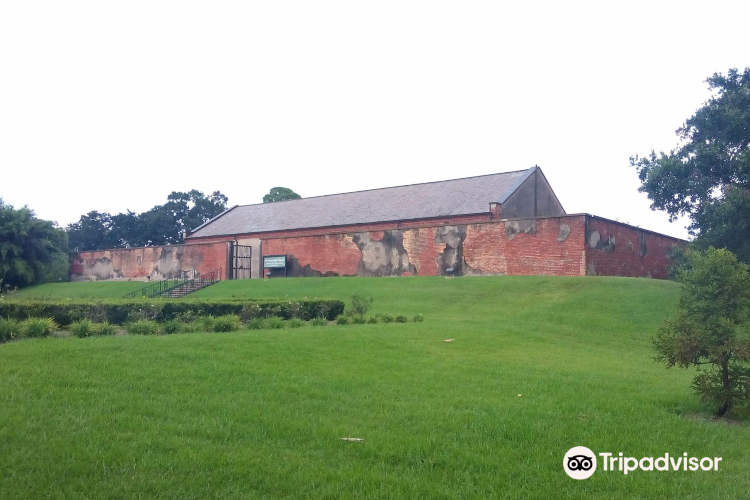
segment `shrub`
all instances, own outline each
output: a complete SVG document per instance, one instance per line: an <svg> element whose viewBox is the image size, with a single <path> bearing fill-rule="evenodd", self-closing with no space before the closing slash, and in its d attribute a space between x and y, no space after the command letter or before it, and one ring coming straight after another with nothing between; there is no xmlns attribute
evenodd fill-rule
<svg viewBox="0 0 750 500"><path fill-rule="evenodd" d="M376 324L378 323L378 319L376 316L372 316L367 319L367 323L372 324Z"/></svg>
<svg viewBox="0 0 750 500"><path fill-rule="evenodd" d="M198 318L197 323L201 331L208 332L214 331L215 317L210 315Z"/></svg>
<svg viewBox="0 0 750 500"><path fill-rule="evenodd" d="M22 332L22 327L21 322L15 319L11 318L0 318L0 342L5 341L9 341L14 339L20 336Z"/></svg>
<svg viewBox="0 0 750 500"><path fill-rule="evenodd" d="M55 321L51 318L29 318L22 323L22 330L23 336L31 338L42 337L46 337L59 328Z"/></svg>
<svg viewBox="0 0 750 500"><path fill-rule="evenodd" d="M240 318L238 315L231 314L225 315L215 318L213 331L218 332L230 332L234 331L239 330L241 324L240 322Z"/></svg>
<svg viewBox="0 0 750 500"><path fill-rule="evenodd" d="M129 324L127 329L130 334L137 335L152 335L157 334L159 330L156 321L146 319L142 319Z"/></svg>
<svg viewBox="0 0 750 500"><path fill-rule="evenodd" d="M382 319L381 317L383 323L391 323L395 320L394 319L392 316L388 315L382 315Z"/></svg>
<svg viewBox="0 0 750 500"><path fill-rule="evenodd" d="M164 334L175 334L180 332L183 328L183 323L176 319L172 319L162 323L161 328Z"/></svg>
<svg viewBox="0 0 750 500"><path fill-rule="evenodd" d="M76 322L72 323L69 327L70 332L77 337L82 338L90 336L94 334L93 322L87 319L83 319Z"/></svg>
<svg viewBox="0 0 750 500"><path fill-rule="evenodd" d="M405 315L398 315L395 317L395 321L398 323L405 323L409 320L408 319Z"/></svg>
<svg viewBox="0 0 750 500"><path fill-rule="evenodd" d="M274 329L283 329L285 325L284 321L282 318L278 317L273 317L269 319L267 324L269 328Z"/></svg>
<svg viewBox="0 0 750 500"><path fill-rule="evenodd" d="M116 330L115 326L106 321L97 324L94 331L96 335L106 336L110 336L116 334Z"/></svg>
<svg viewBox="0 0 750 500"><path fill-rule="evenodd" d="M186 333L196 333L202 331L202 329L199 323L195 322L191 323L186 323L182 324L181 331L181 332Z"/></svg>
<svg viewBox="0 0 750 500"><path fill-rule="evenodd" d="M349 323L349 319L344 315L339 315L335 320L337 325L346 325Z"/></svg>
<svg viewBox="0 0 750 500"><path fill-rule="evenodd" d="M354 316L353 320L352 320L354 324L366 324L367 320L366 319L364 316Z"/></svg>
<svg viewBox="0 0 750 500"><path fill-rule="evenodd" d="M259 330L263 328L263 321L259 318L254 318L247 322L247 328L251 330Z"/></svg>
<svg viewBox="0 0 750 500"><path fill-rule="evenodd" d="M316 317L311 320L311 322L312 326L316 327L327 326L328 322L325 318L321 317Z"/></svg>
<svg viewBox="0 0 750 500"><path fill-rule="evenodd" d="M195 317L208 315L219 316L230 314L241 315L243 308L246 308L245 315L255 311L259 317L280 316L288 320L296 313L303 321L319 316L331 319L344 312L345 308L343 301L314 299L294 302L284 301L261 301L248 304L247 300L238 299L230 300L225 299L212 301L183 299L177 300L160 299L152 301L141 299L112 299L93 301L85 299L61 300L46 299L34 300L17 300L9 299L0 301L0 317L15 319L19 321L34 317L48 317L54 319L57 324L65 326L82 319L89 319L96 322L105 320L117 326L142 319L159 319L164 321L176 318L186 323L191 322ZM295 312L301 307L301 312Z"/></svg>
<svg viewBox="0 0 750 500"><path fill-rule="evenodd" d="M300 302L290 302L288 305L289 317L293 319L298 318L302 315L302 306Z"/></svg>
<svg viewBox="0 0 750 500"><path fill-rule="evenodd" d="M303 321L301 319L297 318L293 318L293 319L289 321L289 326L292 328L298 328L302 326L303 325Z"/></svg>
<svg viewBox="0 0 750 500"><path fill-rule="evenodd" d="M353 314L359 316L363 316L368 312L373 301L373 298L367 298L361 295L357 294L353 294L351 297L352 309Z"/></svg>
<svg viewBox="0 0 750 500"><path fill-rule="evenodd" d="M242 321L246 323L251 320L260 317L261 313L261 307L255 303L243 305L241 310L239 316Z"/></svg>
<svg viewBox="0 0 750 500"><path fill-rule="evenodd" d="M415 316L414 315L413 321L416 322L423 322L424 320L424 318L422 314L421 313Z"/></svg>

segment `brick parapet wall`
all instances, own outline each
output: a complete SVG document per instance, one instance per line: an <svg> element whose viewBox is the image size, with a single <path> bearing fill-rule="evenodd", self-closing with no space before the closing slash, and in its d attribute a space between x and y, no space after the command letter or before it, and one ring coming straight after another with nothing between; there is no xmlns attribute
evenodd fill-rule
<svg viewBox="0 0 750 500"><path fill-rule="evenodd" d="M179 276L180 272L194 269L203 274L221 268L225 278L227 273L229 250L229 242L224 241L205 244L190 244L148 247L115 249L77 252L70 255L70 279L74 281L97 280L133 280L140 281L165 279Z"/></svg>
<svg viewBox="0 0 750 500"><path fill-rule="evenodd" d="M438 226L323 234L311 236L287 236L263 240L263 255L286 255L291 259L290 274L300 276L331 275L373 275L377 276L444 275L449 268L462 275L525 275L530 274L579 276L585 274L585 214L561 217L445 225Z"/></svg>
<svg viewBox="0 0 750 500"><path fill-rule="evenodd" d="M611 220L593 216L587 216L586 243L586 274L592 275L646 277L668 279L668 256L676 245L685 245L685 241Z"/></svg>

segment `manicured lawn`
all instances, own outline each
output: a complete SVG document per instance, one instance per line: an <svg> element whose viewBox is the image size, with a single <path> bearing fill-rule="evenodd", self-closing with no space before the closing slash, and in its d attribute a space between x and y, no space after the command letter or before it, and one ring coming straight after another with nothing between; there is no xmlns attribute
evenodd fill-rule
<svg viewBox="0 0 750 500"><path fill-rule="evenodd" d="M359 325L163 336L24 340L0 345L0 498L173 498L177 499L318 498L608 498L746 498L750 489L750 426L717 424L694 417L703 411L689 388L691 372L665 369L652 361L651 335L675 303L679 287L670 282L609 278L480 277L476 278L323 278L234 281L221 283L197 293L195 298L342 298L356 292L374 297L373 312L425 316L424 323ZM723 457L719 472L634 472L626 476L599 470L587 481L573 481L562 470L563 453L575 445L637 457L679 455ZM45 292L62 298L95 286L103 297L124 283L48 285ZM344 442L341 437L365 438L365 443Z"/></svg>
<svg viewBox="0 0 750 500"><path fill-rule="evenodd" d="M47 284L26 288L8 296L13 299L35 299L96 298L119 298L128 293L133 292L149 285L149 282L133 281L104 281L102 282L82 282L51 284Z"/></svg>

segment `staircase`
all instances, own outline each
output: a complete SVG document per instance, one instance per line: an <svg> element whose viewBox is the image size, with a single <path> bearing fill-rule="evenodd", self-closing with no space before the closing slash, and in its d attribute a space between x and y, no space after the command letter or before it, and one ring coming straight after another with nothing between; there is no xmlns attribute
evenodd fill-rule
<svg viewBox="0 0 750 500"><path fill-rule="evenodd" d="M186 272L182 272L179 278L174 278L161 281L148 286L140 290L126 294L124 298L146 297L151 298L157 297L174 298L179 298L196 291L207 287L221 281L222 269L220 268L201 275L195 269Z"/></svg>

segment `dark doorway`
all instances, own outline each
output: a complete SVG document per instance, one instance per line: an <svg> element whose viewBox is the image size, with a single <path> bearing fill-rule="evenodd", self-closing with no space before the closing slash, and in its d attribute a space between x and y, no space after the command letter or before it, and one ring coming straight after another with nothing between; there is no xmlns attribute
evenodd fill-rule
<svg viewBox="0 0 750 500"><path fill-rule="evenodd" d="M251 279L251 274L252 250L252 246L240 245L236 243L232 245L232 272L231 279Z"/></svg>

